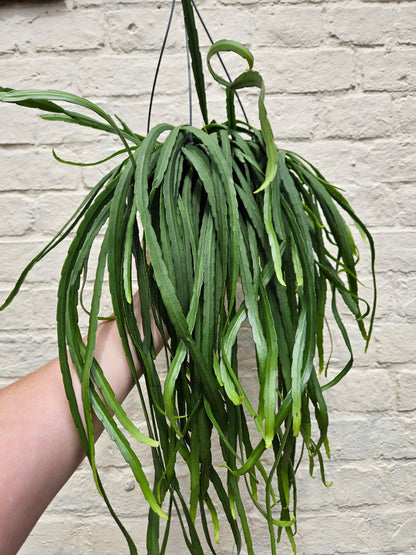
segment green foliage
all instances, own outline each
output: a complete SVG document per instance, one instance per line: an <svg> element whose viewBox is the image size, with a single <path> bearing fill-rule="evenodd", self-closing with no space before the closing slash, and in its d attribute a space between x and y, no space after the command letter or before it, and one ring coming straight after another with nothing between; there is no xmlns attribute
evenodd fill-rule
<svg viewBox="0 0 416 555"><path fill-rule="evenodd" d="M376 296L371 307L360 299L356 268L359 254L345 216L355 223L368 241L374 279L374 245L370 234L341 193L318 170L295 153L276 148L264 103L264 80L254 71L252 54L240 44L226 40L215 44L208 55L209 71L227 88L227 123L208 122L202 70L191 4L183 1L199 99L205 124L202 130L188 125L158 124L143 138L88 101L59 91L22 91L0 88L0 100L47 111L45 117L117 133L124 145L125 159L97 184L65 227L25 269L2 309L13 300L30 268L76 228L63 268L59 287L57 317L60 364L70 407L99 489L128 541L131 553L137 553L133 541L113 511L102 486L96 466L91 413L96 413L132 470L149 506L147 541L148 554L164 554L171 524L162 522L176 510L191 554L206 553L196 522L199 514L206 543L214 554L219 536L219 509L224 512L239 553L244 542L249 553L254 553L242 490L247 490L254 506L267 521L272 554L284 529L295 551L297 442L302 440L312 464L317 456L324 482L322 448L328 452L328 415L323 392L337 383L352 367L353 355L346 325L337 305L352 314L366 343L370 340ZM148 426L148 437L140 433L119 404L93 354L105 270L107 275L114 313ZM329 362L324 354L324 328L328 309L333 314L328 325L338 329L351 356L345 366L331 382L324 379ZM83 277L88 267L91 250L97 242L100 248L89 315L88 341L84 345L79 325ZM239 371L240 331L243 325L251 332L257 363L251 378L258 386L257 399L244 389ZM237 88L258 87L260 130L236 120L233 103ZM210 57L226 49L246 58L249 69L230 83L213 73ZM152 312L164 339L169 370L163 384L156 370L150 316ZM131 437L145 444L153 456L154 478L151 486L130 443ZM69 356L74 363L81 383L86 428L82 424L69 369ZM174 464L182 460L189 469L189 498L184 497ZM132 291L137 283L144 330L139 332L132 304ZM149 399L148 406L134 368L133 353L139 358ZM91 109L103 122L63 108L64 102ZM318 438L312 439L312 412L315 416Z"/></svg>

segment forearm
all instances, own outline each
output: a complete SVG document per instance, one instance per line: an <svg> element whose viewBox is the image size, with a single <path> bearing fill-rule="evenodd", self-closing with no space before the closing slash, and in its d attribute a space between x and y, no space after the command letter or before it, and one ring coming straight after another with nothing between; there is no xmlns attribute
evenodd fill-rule
<svg viewBox="0 0 416 555"><path fill-rule="evenodd" d="M25 378L0 391L0 489L2 500L0 507L0 555L15 554L47 506L80 463L83 457L82 447L70 413L62 383L58 361L55 360Z"/></svg>
<svg viewBox="0 0 416 555"><path fill-rule="evenodd" d="M54 360L25 378L0 391L0 555L7 555L17 552L46 507L80 464L84 454L70 411L64 389L58 360ZM113 389L119 402L123 401L135 383L123 349L115 321L108 321L98 326L96 346L94 354ZM73 382L77 398L81 400L81 389L79 381L73 368ZM155 328L154 334L156 351L161 348L162 341ZM95 437L99 437L103 426L94 418ZM79 400L81 414L82 408Z"/></svg>

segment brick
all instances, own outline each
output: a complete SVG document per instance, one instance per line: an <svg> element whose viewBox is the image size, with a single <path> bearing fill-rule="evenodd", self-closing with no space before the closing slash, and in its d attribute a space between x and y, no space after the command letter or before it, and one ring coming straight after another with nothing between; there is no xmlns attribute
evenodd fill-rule
<svg viewBox="0 0 416 555"><path fill-rule="evenodd" d="M373 553L373 548L374 542L378 547L377 554L386 553L393 555L400 553L412 553L415 549L416 545L413 531L416 524L416 516L414 508L412 504L408 504L393 509L387 512L382 509L369 507L363 511L362 518L368 521L371 531L371 553Z"/></svg>
<svg viewBox="0 0 416 555"><path fill-rule="evenodd" d="M32 11L32 18L6 18L0 21L0 52L26 51L45 52L94 50L103 47L104 29L102 14L81 13L66 11L52 13L46 12L35 15Z"/></svg>
<svg viewBox="0 0 416 555"><path fill-rule="evenodd" d="M397 9L397 16L395 20L395 26L397 41L403 44L416 44L416 39L414 31L414 26L416 19L416 10L415 6L410 3L406 3L408 4L399 5Z"/></svg>
<svg viewBox="0 0 416 555"><path fill-rule="evenodd" d="M350 183L360 184L362 188L386 183L389 187L397 187L400 183L412 182L416 171L416 161L413 155L413 145L411 139L404 142L398 142L394 139L386 140L362 141L350 142L346 140L335 140L317 141L301 144L302 150L297 146L297 151L302 154L318 167L334 185L345 187Z"/></svg>
<svg viewBox="0 0 416 555"><path fill-rule="evenodd" d="M46 193L36 198L35 202L36 208L34 225L34 229L38 232L43 234L50 239L57 234L57 233L75 212L87 194L81 193L73 193L69 194L65 192ZM68 242L65 248L67 248Z"/></svg>
<svg viewBox="0 0 416 555"><path fill-rule="evenodd" d="M363 519L360 513L357 514L356 510L345 513L337 509L334 513L327 509L323 509L320 513L306 516L299 514L298 531L296 538L299 543L298 547L300 552L316 555L331 553L352 553L356 554L365 553L369 553L367 546L369 545L371 534L371 528L367 520ZM343 522L340 528L340 518ZM374 554L374 549L370 552Z"/></svg>
<svg viewBox="0 0 416 555"><path fill-rule="evenodd" d="M56 555L56 546L59 542L59 552L63 555L96 555L100 554L115 555L128 550L125 538L111 517L107 515L104 508L103 514L92 517L81 518L73 515L62 519L62 515L56 516L48 516L40 521L28 540L19 552L23 555L35 555L41 552L47 555ZM131 517L123 519L123 524L134 539L140 553L146 553L146 535L144 531L147 525L147 519L137 519L133 511ZM182 537L173 531L172 536L169 540L167 553L173 553L177 550L181 553L186 553L187 548ZM174 515L172 527L177 529L180 525ZM223 530L224 536L226 529L224 525ZM225 551L219 554L225 555L227 551ZM232 545L228 552L232 552ZM76 533L73 532L76 525Z"/></svg>
<svg viewBox="0 0 416 555"><path fill-rule="evenodd" d="M39 58L39 56L28 56L17 58L0 57L0 73L2 76L2 86L18 89L45 89L74 90L72 82L73 68L73 64L71 58L62 54L61 56L50 56L46 55Z"/></svg>
<svg viewBox="0 0 416 555"><path fill-rule="evenodd" d="M396 461L383 476L384 481L393 489L393 496L398 500L402 500L402 502L413 504L414 498L416 494L416 483L414 479L416 468L416 462L411 460Z"/></svg>
<svg viewBox="0 0 416 555"><path fill-rule="evenodd" d="M396 321L385 322L383 326L376 324L374 332L374 339L376 347L377 361L381 364L387 364L391 363L406 364L410 363L414 361L414 353L412 349L414 341L414 324L407 322Z"/></svg>
<svg viewBox="0 0 416 555"><path fill-rule="evenodd" d="M123 56L105 56L94 59L87 57L78 60L74 69L77 76L76 83L81 95L89 97L99 95L105 91L106 96L133 96L143 94L150 94L152 86L158 55L155 51L150 55L137 57ZM164 64L158 82L158 86L161 91L168 86L172 93L187 91L186 58L186 52L179 54L172 54L168 63ZM179 84L177 77L180 66L183 70Z"/></svg>
<svg viewBox="0 0 416 555"><path fill-rule="evenodd" d="M329 436L331 451L337 460L347 460L352 461L370 459L399 460L405 458L414 458L416 453L416 439L413 426L414 417L378 414L365 414L353 417L347 415L341 418L333 416Z"/></svg>
<svg viewBox="0 0 416 555"><path fill-rule="evenodd" d="M298 49L289 49L285 51L284 56L278 55L274 58L270 56L270 52L266 49L258 49L256 54L257 68L262 74L266 84L266 90L270 92L289 93L317 92L349 90L355 86L354 53L348 49L340 48L338 49L312 49L308 50Z"/></svg>
<svg viewBox="0 0 416 555"><path fill-rule="evenodd" d="M416 317L416 301L413 294L416 283L416 276L409 273L408 274L396 275L394 281L394 287L396 304L395 305L396 314L401 318L410 323L414 322Z"/></svg>
<svg viewBox="0 0 416 555"><path fill-rule="evenodd" d="M309 141L298 141L293 144L289 143L280 146L295 151L302 155L317 167L331 183L348 191L351 185L362 188L366 190L383 184L392 189L390 195L394 195L394 189L405 183L413 182L416 169L416 162L413 152L414 147L411 139L399 142L393 139L389 140L359 141L352 142L347 140L333 139L324 141L319 140ZM393 215L395 206L391 207Z"/></svg>
<svg viewBox="0 0 416 555"><path fill-rule="evenodd" d="M416 184L408 184L399 184L396 191L397 195L398 215L397 221L401 226L406 227L413 227L416 223L413 216L412 201L413 201L416 187Z"/></svg>
<svg viewBox="0 0 416 555"><path fill-rule="evenodd" d="M397 4L385 6L370 6L348 7L338 6L334 8L330 7L327 12L329 21L328 27L331 35L343 43L351 43L363 46L374 45L382 45L395 37L395 24L397 16Z"/></svg>
<svg viewBox="0 0 416 555"><path fill-rule="evenodd" d="M350 185L345 189L344 194L362 222L364 222L371 232L377 227L392 227L396 225L402 211L398 208L399 200L394 187L389 184L382 184L376 183L372 185L362 184L357 176L356 183Z"/></svg>
<svg viewBox="0 0 416 555"><path fill-rule="evenodd" d="M7 210L2 208L0 212L0 236L19 236L24 234L30 230L34 220L34 209L33 202L29 199L21 195L4 193L1 197L2 207L6 207L7 205Z"/></svg>
<svg viewBox="0 0 416 555"><path fill-rule="evenodd" d="M301 48L314 47L318 46L325 40L326 36L324 13L320 6L316 6L306 7L302 5L288 7L286 6L273 6L266 7L258 11L258 16L254 11L253 16L254 24L253 29L255 34L256 46L276 47Z"/></svg>
<svg viewBox="0 0 416 555"><path fill-rule="evenodd" d="M405 267L414 268L414 265L416 257L414 250L416 235L415 231L397 231L381 232L375 231L374 236L378 251L378 256L380 263L384 260L384 265L388 260L389 268L390 268L396 271L403 271ZM381 267L379 271L383 271Z"/></svg>
<svg viewBox="0 0 416 555"><path fill-rule="evenodd" d="M36 142L37 118L35 112L12 104L0 103L0 145L13 145L32 144ZM2 151L0 146L0 157Z"/></svg>
<svg viewBox="0 0 416 555"><path fill-rule="evenodd" d="M18 51L21 53L26 52L30 46L30 38L25 31L29 28L27 14L26 17L20 17L16 14L16 10L8 9L2 7L0 14L0 54L11 54Z"/></svg>
<svg viewBox="0 0 416 555"><path fill-rule="evenodd" d="M59 549L62 555L71 555L75 554L92 555L97 553L116 554L120 549L124 549L125 540L121 532L111 518L105 513L106 509L102 508L103 516L82 518L71 514L64 519L61 515L52 517L48 515L40 521L20 551L24 555L34 555L40 552L50 555L56 554L56 544L60 545ZM137 525L137 520L132 516L128 523L124 522L131 533ZM77 528L74 535L74 524Z"/></svg>
<svg viewBox="0 0 416 555"><path fill-rule="evenodd" d="M165 31L165 27L168 21L170 12L170 6L168 2L165 4L158 4L157 8L154 6L141 6L140 9L126 7L110 12L106 15L106 21L108 25L109 37L109 41L111 46L114 51L129 52L139 51L141 52L150 49L159 51L163 42ZM167 48L164 55L166 60L170 55L169 49L176 46L180 46L185 47L185 35L181 28L181 20L177 13L172 21L166 46ZM181 40L179 43L179 36Z"/></svg>
<svg viewBox="0 0 416 555"><path fill-rule="evenodd" d="M46 245L52 237L49 237L42 241L24 241L14 242L2 240L0 243L0 259L2 263L0 278L2 282L12 284L17 280L24 268ZM44 258L36 264L28 274L26 279L27 283L41 283L58 282L60 277L61 267L69 242L67 241L51 252Z"/></svg>
<svg viewBox="0 0 416 555"><path fill-rule="evenodd" d="M103 14L97 13L63 11L55 14L37 18L32 25L33 38L36 51L44 52L75 51L92 50L104 47L104 21Z"/></svg>
<svg viewBox="0 0 416 555"><path fill-rule="evenodd" d="M378 182L394 184L413 182L413 178L416 167L416 160L412 154L414 146L411 141L401 142L388 141L384 142L375 143L368 151L367 164L370 169L366 174L373 177L374 182ZM374 172L370 172L373 168Z"/></svg>
<svg viewBox="0 0 416 555"><path fill-rule="evenodd" d="M326 394L326 399L329 410L347 410L353 412L378 412L389 411L394 404L394 391L391 385L391 377L386 369L370 369L357 367L353 367L345 378L335 387L329 390Z"/></svg>
<svg viewBox="0 0 416 555"><path fill-rule="evenodd" d="M50 334L44 331L34 330L32 331L24 330L20 333L2 333L0 344L1 365L0 372L1 376L14 381L39 368L57 356L57 346L55 329ZM0 322L8 318L8 308L0 314ZM2 293L1 300L4 298Z"/></svg>
<svg viewBox="0 0 416 555"><path fill-rule="evenodd" d="M70 483L65 486L50 505L50 513L54 515L64 515L69 512L76 512L80 518L93 517L107 512L106 506L96 488L89 466L84 464L82 468L79 468ZM109 484L105 489L114 508L121 518L129 517L134 512L137 518L147 518L148 508L146 501L142 497L140 487L135 480L130 468L113 468L101 469L100 474L104 484ZM100 463L99 457L96 462Z"/></svg>
<svg viewBox="0 0 416 555"><path fill-rule="evenodd" d="M396 134L402 134L408 136L412 133L416 123L416 96L403 96L405 97L400 97L393 101L393 129Z"/></svg>
<svg viewBox="0 0 416 555"><path fill-rule="evenodd" d="M3 321L2 330L8 332L14 330L21 332L34 329L39 330L55 330L56 314L57 288L56 284L49 284L49 289L34 289L22 288L17 296L14 300L7 308L7 321ZM0 293L2 299L6 298L10 291L9 289L5 289L4 284Z"/></svg>
<svg viewBox="0 0 416 555"><path fill-rule="evenodd" d="M377 280L380 293L377 304L377 318L386 319L395 319L398 317L404 321L412 322L416 315L416 305L412 292L414 291L416 276L411 274L401 274L390 270L387 272L378 272Z"/></svg>
<svg viewBox="0 0 416 555"><path fill-rule="evenodd" d="M397 397L397 407L399 411L412 411L416 410L416 398L414 393L416 384L416 372L413 370L400 370L397 375L397 386L398 390Z"/></svg>
<svg viewBox="0 0 416 555"><path fill-rule="evenodd" d="M326 138L348 138L353 139L384 138L390 135L392 131L393 122L392 107L390 96L385 94L378 94L374 95L347 95L340 97L329 97L323 100L320 104L320 110L318 119L319 123L319 136Z"/></svg>
<svg viewBox="0 0 416 555"><path fill-rule="evenodd" d="M348 192L349 188L352 184L363 186L373 183L373 175L368 175L371 168L363 164L371 147L370 144L359 142L353 142L345 140L316 140L289 142L280 147L294 151L303 156L321 171L327 180L334 185L342 188Z"/></svg>
<svg viewBox="0 0 416 555"><path fill-rule="evenodd" d="M150 97L150 92L149 95L144 95L138 99L132 98L116 98L112 104L112 111L121 117L131 128L137 134L147 135L147 122ZM156 96L153 103L151 115L151 127L161 122L171 123L173 125L180 125L185 123L189 123L189 108L187 100L182 102L176 102L172 103L172 98L157 86L156 92ZM217 103L210 101L209 106L209 115L219 121L225 121L225 110L222 101ZM200 117L199 108L194 97L193 111L194 125L199 125ZM215 109L218 103L220 110Z"/></svg>
<svg viewBox="0 0 416 555"><path fill-rule="evenodd" d="M276 136L276 140L278 145L287 139L310 139L315 135L318 125L319 101L311 96L298 95L294 96L276 95L266 95L266 103L269 118ZM302 113L302 117L298 116Z"/></svg>
<svg viewBox="0 0 416 555"><path fill-rule="evenodd" d="M21 149L5 150L1 151L2 179L0 185L0 191L7 191L40 190L54 189L73 190L77 188L80 181L80 169L59 164L53 159L49 148L38 148L36 149Z"/></svg>
<svg viewBox="0 0 416 555"><path fill-rule="evenodd" d="M414 64L414 52L410 49L398 48L391 51L377 50L366 51L361 54L362 61L363 81L363 87L365 91L411 91L415 90L416 84L416 70Z"/></svg>
<svg viewBox="0 0 416 555"><path fill-rule="evenodd" d="M390 483L386 480L389 470L388 464L379 461L375 462L369 467L365 462L343 463L329 460L326 464L326 478L332 485L326 490L322 487L318 464L314 471L315 480L304 476L299 486L302 500L301 506L308 510L324 510L333 507L334 511L354 507L359 511L360 507L370 505L375 506L383 504L383 496L387 496Z"/></svg>

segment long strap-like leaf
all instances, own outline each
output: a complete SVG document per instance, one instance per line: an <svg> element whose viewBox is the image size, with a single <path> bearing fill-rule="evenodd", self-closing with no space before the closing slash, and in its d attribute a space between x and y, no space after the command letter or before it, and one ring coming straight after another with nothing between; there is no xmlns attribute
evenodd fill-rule
<svg viewBox="0 0 416 555"><path fill-rule="evenodd" d="M185 26L188 38L189 49L192 62L192 69L194 77L195 86L204 123L208 125L208 116L205 84L202 61L201 53L199 45L199 41L198 32L196 26L193 8L191 0L182 0L182 4L184 16Z"/></svg>

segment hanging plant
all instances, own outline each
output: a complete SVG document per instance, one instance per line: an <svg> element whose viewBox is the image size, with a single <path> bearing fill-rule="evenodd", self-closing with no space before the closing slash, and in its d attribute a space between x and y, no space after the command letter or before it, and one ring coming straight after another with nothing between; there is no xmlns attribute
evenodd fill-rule
<svg viewBox="0 0 416 555"><path fill-rule="evenodd" d="M316 458L325 483L322 449L329 455L327 409L323 392L337 384L352 366L353 356L344 314L351 313L367 345L374 320L375 292L371 306L360 299L357 273L358 253L352 232L344 219L347 215L368 242L374 281L374 247L371 235L342 194L314 166L295 153L276 148L264 103L265 91L262 77L253 68L253 56L242 44L220 40L210 48L206 62L214 79L225 87L227 120L223 125L209 120L200 52L194 17L195 4L182 0L195 81L204 126L158 124L144 137L134 134L127 125L81 97L58 91L0 89L0 100L46 111L42 118L69 122L117 134L122 142L124 159L92 189L71 219L25 269L1 309L11 303L31 268L76 229L62 270L58 293L57 324L60 364L70 408L98 487L126 538L131 553L137 552L133 541L114 512L102 486L96 464L91 413L95 413L129 465L149 505L147 548L149 554L165 554L172 513L177 512L187 546L193 555L206 552L200 531L213 554L220 535L218 509L224 512L239 553L244 542L249 553L254 552L244 496L248 494L269 527L271 554L284 529L295 552L296 512L296 471L303 451L309 455L311 472ZM135 380L148 428L148 437L141 434L120 406L93 355L104 277L106 271L116 322ZM343 369L332 380L325 379L329 362L324 351L324 324L338 329L350 356ZM239 333L244 325L252 334L256 363L250 379L258 385L257 398L244 389L239 374ZM100 244L89 314L88 341L84 344L79 324L83 284L88 270L91 248ZM259 88L258 106L260 129L236 119L234 106L237 90L248 87ZM210 64L213 56L228 50L246 60L248 69L232 81L217 75ZM165 345L168 368L164 384L156 371L150 314L154 315ZM136 438L151 449L154 467L153 486L146 476L128 437ZM85 427L75 397L68 360L73 362L81 382ZM174 468L182 460L189 469L189 497L184 496ZM139 331L131 300L137 286L144 332ZM134 356L139 359L148 396L148 407L134 367ZM89 109L100 119L66 109L67 103ZM313 415L316 422L317 438L312 435ZM300 441L304 448L296 457L296 444ZM333 314L329 323L325 321L328 310Z"/></svg>

